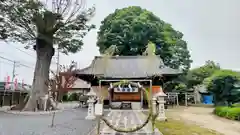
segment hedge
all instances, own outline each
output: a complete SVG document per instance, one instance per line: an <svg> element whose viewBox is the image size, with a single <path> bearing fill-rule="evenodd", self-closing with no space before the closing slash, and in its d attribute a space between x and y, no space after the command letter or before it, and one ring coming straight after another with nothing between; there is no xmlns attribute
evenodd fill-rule
<svg viewBox="0 0 240 135"><path fill-rule="evenodd" d="M79 99L79 97L77 93L70 93L72 94L67 94L63 95L63 99L62 100L66 102L67 101L78 101Z"/></svg>
<svg viewBox="0 0 240 135"><path fill-rule="evenodd" d="M216 107L214 111L214 113L218 116L233 120L237 120L240 121L240 107Z"/></svg>
<svg viewBox="0 0 240 135"><path fill-rule="evenodd" d="M233 104L233 107L240 107L240 103L235 103L237 104Z"/></svg>

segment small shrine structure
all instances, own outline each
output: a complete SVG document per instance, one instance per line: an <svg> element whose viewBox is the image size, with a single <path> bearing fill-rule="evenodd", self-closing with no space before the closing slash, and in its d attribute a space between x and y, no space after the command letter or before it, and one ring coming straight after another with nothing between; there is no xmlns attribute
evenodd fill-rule
<svg viewBox="0 0 240 135"><path fill-rule="evenodd" d="M133 82L137 82L137 80L152 80L152 90L153 94L159 92L164 82L174 79L177 75L181 74L181 71L174 69L165 66L160 56L150 62L149 61L149 57L145 56L113 56L107 59L107 63L105 58L101 56L96 56L92 62L87 68L81 69L76 72L76 76L81 79L90 83L92 88L97 94L101 94L104 98L104 105L111 103L111 104L125 102L123 101L128 101L136 104L141 107L148 102L146 100L142 92L135 87L130 85L123 86L119 85L118 87L113 89L114 90L109 91L109 88L114 80L128 80ZM141 85L147 89L151 86L148 81L144 82L140 81ZM100 92L99 90L99 80L108 80L101 83L102 87Z"/></svg>

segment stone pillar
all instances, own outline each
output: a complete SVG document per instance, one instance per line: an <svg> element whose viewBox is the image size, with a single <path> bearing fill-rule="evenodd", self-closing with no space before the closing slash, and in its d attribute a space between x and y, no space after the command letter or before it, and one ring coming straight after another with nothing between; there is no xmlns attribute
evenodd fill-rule
<svg viewBox="0 0 240 135"><path fill-rule="evenodd" d="M95 112L94 109L94 101L95 103L94 97L90 97L87 102L88 102L88 108L87 117L86 115L85 119L92 120L96 118L94 112Z"/></svg>
<svg viewBox="0 0 240 135"><path fill-rule="evenodd" d="M152 101L152 108L153 110L152 111L154 115L157 113L157 102L156 104L157 100L154 96L152 99L153 103Z"/></svg>
<svg viewBox="0 0 240 135"><path fill-rule="evenodd" d="M158 101L159 105L158 106L159 108L158 109L159 113L157 119L158 120L162 121L166 121L167 119L165 113L164 103L165 103L164 97L165 97L163 94L162 96L158 96Z"/></svg>
<svg viewBox="0 0 240 135"><path fill-rule="evenodd" d="M179 102L178 93L176 94L177 106L179 106Z"/></svg>

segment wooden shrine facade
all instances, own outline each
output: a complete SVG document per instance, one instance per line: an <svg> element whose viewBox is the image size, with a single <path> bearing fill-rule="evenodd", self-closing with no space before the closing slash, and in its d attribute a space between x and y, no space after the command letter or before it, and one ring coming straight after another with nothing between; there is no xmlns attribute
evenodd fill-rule
<svg viewBox="0 0 240 135"><path fill-rule="evenodd" d="M167 67L163 64L163 62L159 56L158 59L151 60L151 65L147 56L114 56L110 57L107 61L101 56L96 56L90 65L86 68L79 70L76 74L76 76L83 80L87 81L91 83L91 87L98 93L100 93L99 86L99 80L113 80L111 81L105 81L101 82L101 93L106 93L106 100L109 100L110 97L112 101L140 101L142 97L144 97L140 90L135 87L131 86L119 86L108 92L111 83L116 82L115 80L127 80L131 81L138 80L152 80L153 92L157 92L164 81L174 78L179 74L182 73L178 70ZM141 83L146 89L150 89L150 85L149 81L142 81Z"/></svg>

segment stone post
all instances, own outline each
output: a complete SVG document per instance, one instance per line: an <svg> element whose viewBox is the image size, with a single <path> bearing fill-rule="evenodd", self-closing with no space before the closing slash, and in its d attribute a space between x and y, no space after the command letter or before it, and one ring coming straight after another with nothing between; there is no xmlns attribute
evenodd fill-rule
<svg viewBox="0 0 240 135"><path fill-rule="evenodd" d="M159 107L158 105L159 109L158 107L159 113L157 119L158 120L162 121L166 121L167 119L165 113L165 109L164 104L165 102L164 97L166 96L159 96L158 99Z"/></svg>
<svg viewBox="0 0 240 135"><path fill-rule="evenodd" d="M153 103L152 101L152 107L153 111L152 109L154 116L157 112L157 105L156 101L157 103L157 99L158 98L154 97L152 99Z"/></svg>
<svg viewBox="0 0 240 135"><path fill-rule="evenodd" d="M92 120L96 118L95 114L93 113L95 113L94 108L95 108L94 105L96 94L92 89L91 89L89 93L87 93L87 96L89 96L89 98L87 102L88 104L88 108L87 117L86 115L85 119Z"/></svg>
<svg viewBox="0 0 240 135"><path fill-rule="evenodd" d="M166 121L167 119L165 115L165 106L164 108L165 99L164 99L167 95L162 91L160 91L153 96L157 98L158 106L159 107L158 110L159 111L158 114L159 112L157 119L157 120L162 121Z"/></svg>
<svg viewBox="0 0 240 135"><path fill-rule="evenodd" d="M94 114L95 110L94 112L94 104L95 100L91 97L92 98L89 98L88 102L87 100L88 104L88 110L87 115L85 119L92 120L96 118Z"/></svg>

